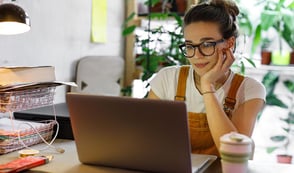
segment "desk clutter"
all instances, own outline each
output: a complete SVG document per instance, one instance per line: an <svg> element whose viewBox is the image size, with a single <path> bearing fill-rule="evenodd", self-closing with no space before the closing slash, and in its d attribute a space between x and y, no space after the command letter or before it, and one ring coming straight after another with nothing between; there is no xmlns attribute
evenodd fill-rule
<svg viewBox="0 0 294 173"><path fill-rule="evenodd" d="M56 104L27 110L19 111L14 112L13 115L15 119L20 120L30 121L37 122L48 120L52 120L56 118L59 124L59 130L57 136L58 139L74 139L71 125L70 118L67 105L66 103L60 103ZM54 130L54 135L56 132L55 127ZM55 113L54 114L53 107L54 106Z"/></svg>
<svg viewBox="0 0 294 173"><path fill-rule="evenodd" d="M38 122L32 122L16 120L11 119L7 118L2 118L0 121L0 154L4 154L7 153L24 148L27 146L30 146L43 142L43 140L49 141L52 139L53 129L54 125L57 124L53 121L43 122L36 123Z"/></svg>
<svg viewBox="0 0 294 173"><path fill-rule="evenodd" d="M72 82L68 82L56 81L55 78L54 67L50 66L41 66L37 67L0 67L0 111L1 113L18 111L22 110L33 109L33 108L45 106L54 104L53 103L55 91L56 86L65 85L76 87L77 85Z"/></svg>
<svg viewBox="0 0 294 173"><path fill-rule="evenodd" d="M42 156L30 156L26 157L22 157L14 160L5 164L1 164L0 167L0 173L12 173L21 172L28 169L45 164L52 160L52 157ZM2 171L3 170L5 171Z"/></svg>
<svg viewBox="0 0 294 173"><path fill-rule="evenodd" d="M20 120L16 120L13 115L13 112L31 109L46 106L53 105L55 91L56 87L61 85L76 86L76 84L72 82L68 82L56 81L54 67L50 66L39 66L35 67L0 67L0 140L0 154L4 154L10 152L24 148L29 148L29 146L43 142L49 145L53 142L47 143L51 140L54 141L56 134L53 138L53 127L60 128L56 119L46 120L37 122ZM9 113L9 117L5 116L1 116L1 113Z"/></svg>

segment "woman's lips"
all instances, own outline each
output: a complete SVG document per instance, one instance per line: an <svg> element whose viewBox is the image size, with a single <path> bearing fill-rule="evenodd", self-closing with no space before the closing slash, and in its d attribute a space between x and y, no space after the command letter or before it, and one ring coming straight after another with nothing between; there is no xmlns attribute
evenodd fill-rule
<svg viewBox="0 0 294 173"><path fill-rule="evenodd" d="M203 68L209 63L195 63L195 65L194 63L195 67L199 68Z"/></svg>

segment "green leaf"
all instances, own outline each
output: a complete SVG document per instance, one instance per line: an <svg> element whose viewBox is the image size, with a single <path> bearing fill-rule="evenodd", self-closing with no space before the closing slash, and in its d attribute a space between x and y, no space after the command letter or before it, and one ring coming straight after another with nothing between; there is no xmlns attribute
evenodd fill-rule
<svg viewBox="0 0 294 173"><path fill-rule="evenodd" d="M276 23L279 19L279 13L276 11L266 10L262 12L261 15L261 26L262 30L265 30L266 31Z"/></svg>
<svg viewBox="0 0 294 173"><path fill-rule="evenodd" d="M267 95L272 95L274 91L275 87L279 80L279 74L276 73L272 71L268 71L270 72L267 72L265 76L263 77L262 82L264 85L266 89Z"/></svg>
<svg viewBox="0 0 294 173"><path fill-rule="evenodd" d="M142 78L142 81L145 81L149 79L149 78L154 74L148 71L144 70L141 80Z"/></svg>
<svg viewBox="0 0 294 173"><path fill-rule="evenodd" d="M284 29L281 34L284 39L290 47L290 48L294 49L294 34L287 25L284 24L283 29L284 27Z"/></svg>
<svg viewBox="0 0 294 173"><path fill-rule="evenodd" d="M271 140L275 142L279 142L283 141L287 139L287 137L283 135L278 135L270 137Z"/></svg>
<svg viewBox="0 0 294 173"><path fill-rule="evenodd" d="M285 10L284 10L281 12L283 20L285 23L285 25L287 25L291 31L294 31L294 13L292 9L292 11L287 9Z"/></svg>
<svg viewBox="0 0 294 173"><path fill-rule="evenodd" d="M282 128L284 131L288 133L290 130L289 128ZM288 119L281 119L287 123L289 122Z"/></svg>
<svg viewBox="0 0 294 173"><path fill-rule="evenodd" d="M248 36L251 36L252 34L253 27L251 22L248 16L248 15L241 13L238 16L239 21L240 33L244 34Z"/></svg>
<svg viewBox="0 0 294 173"><path fill-rule="evenodd" d="M127 86L121 89L121 91L122 95L125 96L131 96L132 94L132 90L133 86Z"/></svg>
<svg viewBox="0 0 294 173"><path fill-rule="evenodd" d="M170 15L174 17L177 22L177 25L182 26L183 25L183 21L181 17L176 13L170 13Z"/></svg>
<svg viewBox="0 0 294 173"><path fill-rule="evenodd" d="M126 24L134 18L136 14L134 13L136 12L132 12L125 20L124 24Z"/></svg>
<svg viewBox="0 0 294 173"><path fill-rule="evenodd" d="M168 18L168 14L166 13L162 13L152 12L154 13L149 13L150 18L153 19L164 20Z"/></svg>
<svg viewBox="0 0 294 173"><path fill-rule="evenodd" d="M125 36L126 36L134 32L136 28L136 27L137 26L134 25L130 26L124 29L122 35Z"/></svg>
<svg viewBox="0 0 294 173"><path fill-rule="evenodd" d="M241 63L240 68L240 72L241 74L245 74L245 66L243 61L239 62Z"/></svg>
<svg viewBox="0 0 294 173"><path fill-rule="evenodd" d="M288 90L292 93L294 93L294 81L288 80L284 81L283 83Z"/></svg>
<svg viewBox="0 0 294 173"><path fill-rule="evenodd" d="M290 120L288 120L289 124L294 124L294 113L292 112L291 111L288 115L288 119Z"/></svg>
<svg viewBox="0 0 294 173"><path fill-rule="evenodd" d="M148 6L149 6L149 3L151 3L151 7L154 7L158 2L159 4L160 0L147 0L143 3Z"/></svg>
<svg viewBox="0 0 294 173"><path fill-rule="evenodd" d="M270 94L266 96L266 101L267 105L278 106L283 108L287 108L289 107L285 104L279 99L277 97L275 94Z"/></svg>
<svg viewBox="0 0 294 173"><path fill-rule="evenodd" d="M271 153L277 149L279 148L277 147L267 147L266 151L268 152L266 153Z"/></svg>
<svg viewBox="0 0 294 173"><path fill-rule="evenodd" d="M256 68L256 66L254 62L249 58L246 58L245 56L245 58L247 61L248 62L255 68Z"/></svg>
<svg viewBox="0 0 294 173"><path fill-rule="evenodd" d="M145 69L149 72L155 73L157 71L159 64L161 61L161 57L159 56L154 55L150 55L148 58L146 55L142 62L142 65L144 68Z"/></svg>
<svg viewBox="0 0 294 173"><path fill-rule="evenodd" d="M254 36L253 40L252 49L251 47L251 52L252 54L255 53L256 50L261 41L261 25L259 25L261 24L257 25Z"/></svg>

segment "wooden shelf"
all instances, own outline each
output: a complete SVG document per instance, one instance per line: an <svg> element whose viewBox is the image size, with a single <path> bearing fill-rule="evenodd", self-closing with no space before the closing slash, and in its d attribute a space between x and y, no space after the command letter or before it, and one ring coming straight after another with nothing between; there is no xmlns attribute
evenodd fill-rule
<svg viewBox="0 0 294 173"><path fill-rule="evenodd" d="M292 65L286 66L270 65L261 65L259 66L255 67L257 68L251 67L246 67L246 74L249 73L253 73L264 74L269 71L275 71L279 73L280 74L285 75L294 76L294 66Z"/></svg>

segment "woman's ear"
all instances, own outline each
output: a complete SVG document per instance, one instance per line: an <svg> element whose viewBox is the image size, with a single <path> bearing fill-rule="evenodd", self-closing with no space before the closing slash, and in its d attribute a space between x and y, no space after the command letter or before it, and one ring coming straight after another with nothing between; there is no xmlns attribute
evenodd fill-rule
<svg viewBox="0 0 294 173"><path fill-rule="evenodd" d="M227 46L229 47L226 47L232 50L236 49L235 48L235 46L236 38L232 36L233 37L230 37L227 41Z"/></svg>

